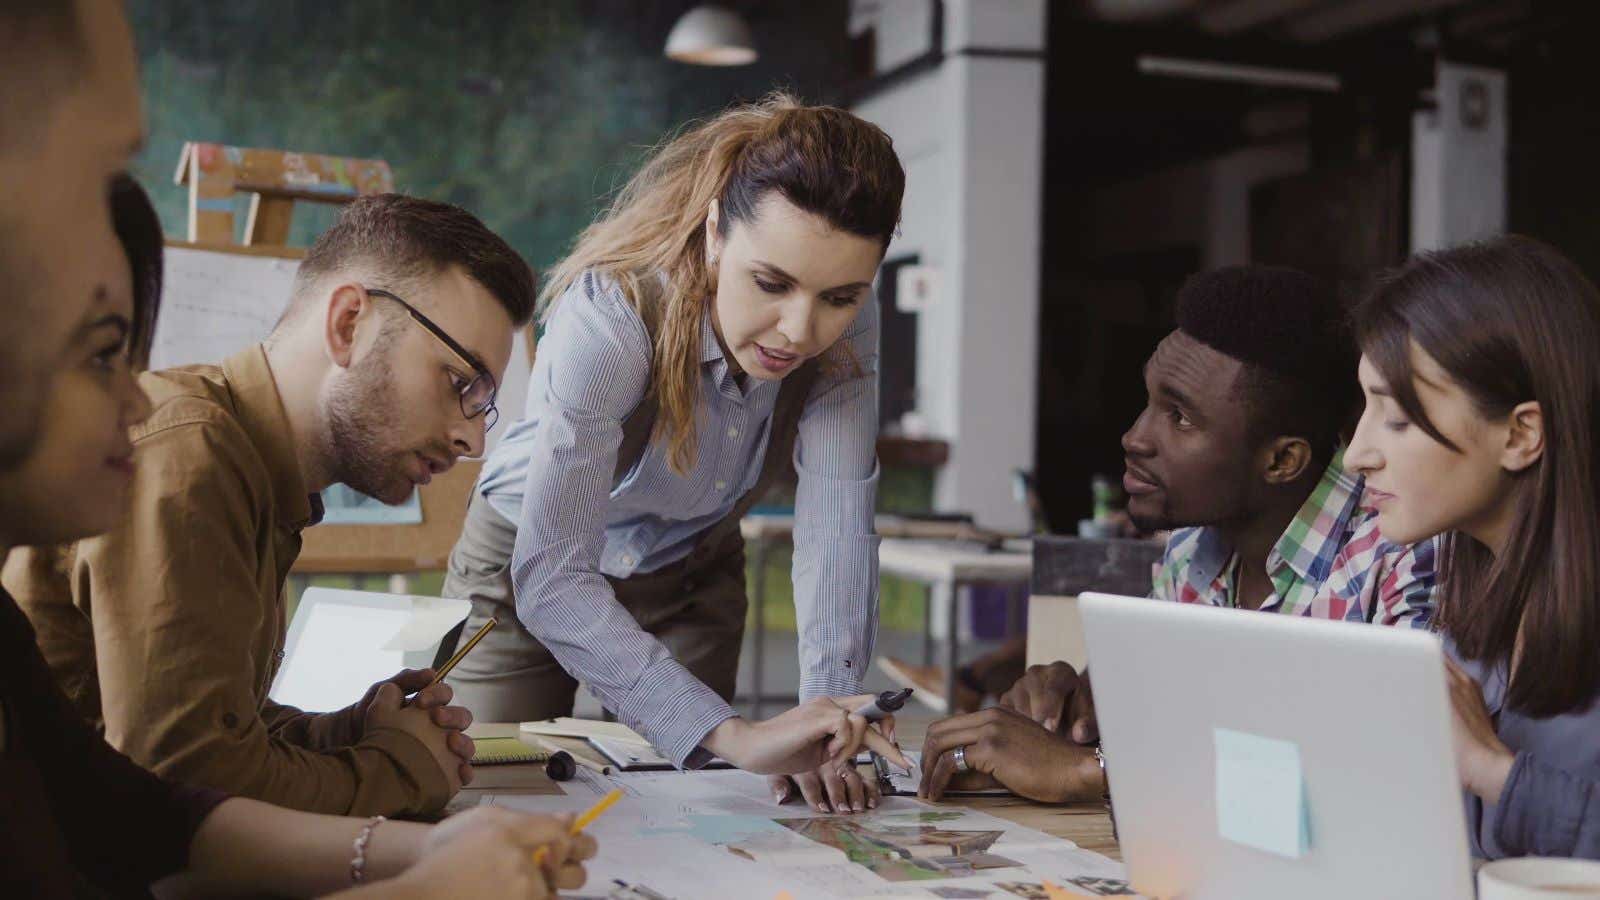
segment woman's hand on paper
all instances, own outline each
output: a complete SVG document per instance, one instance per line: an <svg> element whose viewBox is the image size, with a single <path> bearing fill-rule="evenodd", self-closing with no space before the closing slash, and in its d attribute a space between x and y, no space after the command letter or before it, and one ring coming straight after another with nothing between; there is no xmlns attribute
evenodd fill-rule
<svg viewBox="0 0 1600 900"><path fill-rule="evenodd" d="M827 766L835 772L848 765L863 745L904 766L906 760L885 736L852 710L871 700L871 696L844 698L815 698L771 719L755 722L736 717L725 721L710 733L704 744L708 750L745 770L763 774L809 773Z"/></svg>
<svg viewBox="0 0 1600 900"><path fill-rule="evenodd" d="M793 776L775 775L767 777L776 802L782 804L798 796L810 807L824 813L850 814L876 808L881 801L881 790L875 778L862 776L856 766L847 761L836 768L825 765L814 771L799 773Z"/></svg>
<svg viewBox="0 0 1600 900"><path fill-rule="evenodd" d="M864 777L855 765L847 763L836 768L825 764L814 771L798 773L792 776L777 775L769 776L769 785L773 790L775 802L782 804L798 797L818 812L848 814L875 809L881 801L881 789L875 777ZM869 724L868 731L873 731L873 725L898 751L898 745L895 741L895 721L893 716L887 716L875 723Z"/></svg>
<svg viewBox="0 0 1600 900"><path fill-rule="evenodd" d="M475 898L511 897L538 900L555 896L557 891L581 888L587 876L582 863L596 854L596 841L586 834L570 835L571 816L530 815L494 807L478 807L448 818L433 828L424 843L416 864L394 881L424 896ZM542 865L533 862L536 849L546 847ZM382 840L382 829L374 833L373 841Z"/></svg>
<svg viewBox="0 0 1600 900"><path fill-rule="evenodd" d="M1452 661L1446 659L1447 685L1453 709L1453 732L1458 770L1464 787L1489 804L1497 804L1515 759L1515 754L1499 739L1494 722L1484 703L1480 685Z"/></svg>

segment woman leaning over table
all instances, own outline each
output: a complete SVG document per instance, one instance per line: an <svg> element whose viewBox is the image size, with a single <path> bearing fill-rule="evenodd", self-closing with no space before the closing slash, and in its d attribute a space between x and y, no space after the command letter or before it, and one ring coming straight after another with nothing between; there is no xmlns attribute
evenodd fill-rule
<svg viewBox="0 0 1600 900"><path fill-rule="evenodd" d="M846 734L898 755L858 717L847 715L871 657L877 614L877 540L871 528L876 484L878 316L871 284L898 223L905 174L886 134L846 111L776 95L699 123L658 148L550 276L541 298L547 307L525 413L488 458L451 561L445 593L473 601L468 633L492 615L525 627L494 630L449 680L480 721L522 721L569 714L578 680L677 764L693 767L715 754L747 770L772 774L775 800L787 799L793 772L808 805L847 813L877 805L877 789L829 754L824 742ZM739 519L772 481L792 466L798 475L794 575L803 704L771 720L748 723L731 709L747 603Z"/></svg>

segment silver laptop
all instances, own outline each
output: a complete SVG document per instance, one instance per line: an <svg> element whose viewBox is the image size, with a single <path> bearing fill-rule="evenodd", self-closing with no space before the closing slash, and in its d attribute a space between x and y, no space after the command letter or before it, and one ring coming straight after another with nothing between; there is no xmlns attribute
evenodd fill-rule
<svg viewBox="0 0 1600 900"><path fill-rule="evenodd" d="M1149 897L1191 900L1378 897L1459 898L1474 896L1462 796L1454 763L1442 652L1437 638L1424 632L1090 593L1080 598L1096 707L1121 847L1135 889Z"/></svg>
<svg viewBox="0 0 1600 900"><path fill-rule="evenodd" d="M407 668L423 668L432 664L443 637L468 616L470 602L459 599L311 587L303 592L286 636L285 655L269 694L273 701L308 711L333 711L360 700L369 686Z"/></svg>

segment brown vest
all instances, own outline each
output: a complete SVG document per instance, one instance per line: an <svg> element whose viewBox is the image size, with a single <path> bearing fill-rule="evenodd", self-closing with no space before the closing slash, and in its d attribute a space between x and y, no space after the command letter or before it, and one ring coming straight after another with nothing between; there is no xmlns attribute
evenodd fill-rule
<svg viewBox="0 0 1600 900"><path fill-rule="evenodd" d="M782 381L769 424L768 438L760 474L754 486L741 497L724 517L702 534L685 562L689 568L695 568L724 554L723 548L739 531L740 520L764 495L778 479L793 472L793 449L797 437L799 420L819 374L819 362L811 358ZM619 447L613 481L614 489L639 462L651 438L659 409L654 392L650 391L622 424L623 435Z"/></svg>

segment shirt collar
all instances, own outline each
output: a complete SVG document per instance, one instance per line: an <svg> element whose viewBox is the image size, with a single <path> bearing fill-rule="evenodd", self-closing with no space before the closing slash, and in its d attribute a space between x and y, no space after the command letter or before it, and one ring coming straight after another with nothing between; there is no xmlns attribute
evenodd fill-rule
<svg viewBox="0 0 1600 900"><path fill-rule="evenodd" d="M727 358L718 339L712 319L709 301L702 318L700 361L702 367L709 367L719 393L730 400L740 403L748 402L751 398L761 396L770 391L775 391L777 382L747 377L742 387L734 374L734 367Z"/></svg>
<svg viewBox="0 0 1600 900"><path fill-rule="evenodd" d="M703 364L719 361L725 361L725 357L717 337L709 301L702 317L701 346L699 361Z"/></svg>
<svg viewBox="0 0 1600 900"><path fill-rule="evenodd" d="M1320 582L1327 577L1336 554L1329 545L1341 546L1345 541L1350 519L1358 508L1363 488L1362 479L1346 470L1343 464L1344 451L1341 447L1327 467L1312 493L1302 505L1269 556L1268 571L1275 569L1279 563L1288 565L1300 579Z"/></svg>
<svg viewBox="0 0 1600 900"><path fill-rule="evenodd" d="M1299 580L1321 581L1326 578L1336 553L1329 552L1329 544L1342 545L1352 516L1358 508L1363 480L1344 469L1342 447L1330 462L1309 497L1305 500L1268 556L1267 568L1270 575L1286 564ZM1234 550L1217 528L1208 526L1200 530L1190 562L1187 581L1204 596L1232 558Z"/></svg>
<svg viewBox="0 0 1600 900"><path fill-rule="evenodd" d="M1186 580L1200 597L1211 596L1212 587L1232 556L1232 548L1216 528L1208 526L1200 528L1187 568Z"/></svg>
<svg viewBox="0 0 1600 900"><path fill-rule="evenodd" d="M232 355L223 362L222 369L228 388L234 399L238 419L268 468L280 517L289 528L299 530L314 524L321 519L320 497L314 497L308 492L295 450L294 436L281 400L263 345L258 344Z"/></svg>

